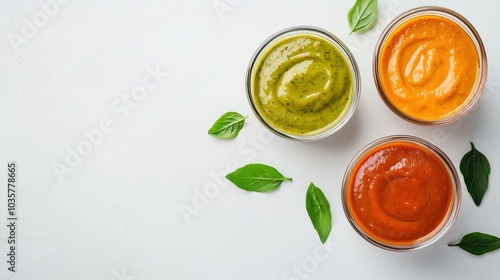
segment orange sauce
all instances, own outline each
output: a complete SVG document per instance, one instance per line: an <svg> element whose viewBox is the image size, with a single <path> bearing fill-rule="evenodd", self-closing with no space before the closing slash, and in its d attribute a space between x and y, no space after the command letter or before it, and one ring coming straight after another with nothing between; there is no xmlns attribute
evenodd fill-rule
<svg viewBox="0 0 500 280"><path fill-rule="evenodd" d="M455 113L463 107L473 90L479 71L479 59L474 43L467 33L456 23L446 18L439 16L420 16L409 20L398 27L390 34L382 47L378 65L379 69L380 84L388 100L403 113L413 118L426 121L434 121L443 119Z"/></svg>
<svg viewBox="0 0 500 280"><path fill-rule="evenodd" d="M445 165L434 153L416 144L404 142L384 144L375 148L362 157L354 167L348 182L347 193L347 202L351 215L358 225L373 239L387 243L401 245L411 244L419 241L434 231L441 223L448 213L452 203L453 189L452 181Z"/></svg>

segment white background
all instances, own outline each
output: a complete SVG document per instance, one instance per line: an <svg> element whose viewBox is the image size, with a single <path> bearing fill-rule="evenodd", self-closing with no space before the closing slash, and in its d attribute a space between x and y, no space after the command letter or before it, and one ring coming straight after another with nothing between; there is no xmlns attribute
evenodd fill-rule
<svg viewBox="0 0 500 280"><path fill-rule="evenodd" d="M500 44L498 1L422 1L380 0L378 25L367 33L349 35L346 14L353 1L324 0L294 1L207 0L203 1L25 1L1 0L0 6L0 162L3 167L0 172L0 229L0 279L100 279L104 280L159 279L498 279L499 251L478 258L447 245L469 232L480 231L500 236L499 136ZM489 158L491 165L490 187L480 207L475 207L463 184L462 208L452 229L437 243L416 252L396 253L376 248L359 237L347 222L341 206L340 187L346 166L357 151L373 140L390 134L407 134L419 136L437 145L448 154L457 167L463 154L470 150L470 140ZM432 4L448 7L464 15L476 28L484 41L489 61L488 83L476 110L454 124L438 127L421 127L401 120L386 107L376 92L371 71L373 50L383 28L397 15L411 8ZM270 35L284 28L304 24L324 28L341 38L355 55L362 74L362 96L355 115L341 131L326 139L310 143L291 142L271 135L252 114L245 95L244 79L248 63L256 48ZM274 192L265 194L244 192L223 179L228 172L249 162L267 163L293 179ZM322 246L305 210L305 194L310 181L322 188L332 207L333 227L326 246ZM18 162L18 216L16 273L7 271L7 161ZM239 136L229 142L207 136L207 130L218 117L228 111L236 111L249 116ZM150 89L144 94L138 93L145 79ZM138 101L127 100L133 91ZM93 145L86 134L95 135ZM150 72L161 72L152 80Z"/></svg>

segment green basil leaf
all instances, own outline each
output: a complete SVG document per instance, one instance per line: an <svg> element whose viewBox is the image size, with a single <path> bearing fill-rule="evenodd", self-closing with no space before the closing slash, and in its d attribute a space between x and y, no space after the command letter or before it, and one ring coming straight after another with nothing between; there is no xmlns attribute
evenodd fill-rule
<svg viewBox="0 0 500 280"><path fill-rule="evenodd" d="M322 191L311 182L307 191L306 200L306 209L314 227L316 230L322 243L325 243L328 237L331 230L332 218L330 209L330 205L327 199Z"/></svg>
<svg viewBox="0 0 500 280"><path fill-rule="evenodd" d="M356 2L352 8L348 12L348 22L351 33L356 32L358 33L363 32L371 28L375 23L377 18L378 10L378 4L377 0L356 0Z"/></svg>
<svg viewBox="0 0 500 280"><path fill-rule="evenodd" d="M227 139L236 137L242 128L247 117L244 117L240 114L236 112L227 112L220 117L213 125L209 130L208 134L215 137L223 139Z"/></svg>
<svg viewBox="0 0 500 280"><path fill-rule="evenodd" d="M487 191L490 171L490 166L488 160L482 153L477 150L471 141L471 151L470 151L464 155L460 163L460 170L463 175L465 183L469 192L473 199L474 203L478 206L480 205L486 191Z"/></svg>
<svg viewBox="0 0 500 280"><path fill-rule="evenodd" d="M261 164L249 164L245 166L238 169L233 172L226 175L226 178L238 187L242 189L247 191L262 192L266 192L271 191L276 189L280 186L283 181L288 180L292 180L292 178L285 177L273 167L267 165Z"/></svg>
<svg viewBox="0 0 500 280"><path fill-rule="evenodd" d="M483 233L477 232L473 232L475 233L470 233L462 237L461 242L454 244L449 244L449 246L457 246L466 251L472 254L477 255L481 255L500 249L500 238L495 236Z"/></svg>

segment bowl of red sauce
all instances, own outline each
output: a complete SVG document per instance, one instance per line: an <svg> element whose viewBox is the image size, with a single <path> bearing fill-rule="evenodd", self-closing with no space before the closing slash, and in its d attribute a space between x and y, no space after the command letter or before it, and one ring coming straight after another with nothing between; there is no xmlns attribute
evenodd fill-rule
<svg viewBox="0 0 500 280"><path fill-rule="evenodd" d="M358 152L349 165L344 176L342 188L342 203L346 217L357 233L369 242L381 248L394 251L410 251L425 247L435 242L450 229L459 211L461 200L461 190L459 177L453 164L443 151L432 144L418 137L403 135L396 135L382 138L371 143Z"/></svg>

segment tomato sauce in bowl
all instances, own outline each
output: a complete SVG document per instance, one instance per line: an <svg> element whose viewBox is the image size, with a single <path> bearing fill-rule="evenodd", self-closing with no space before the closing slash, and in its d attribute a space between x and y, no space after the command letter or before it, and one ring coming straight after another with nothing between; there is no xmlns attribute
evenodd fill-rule
<svg viewBox="0 0 500 280"><path fill-rule="evenodd" d="M458 212L461 198L460 184L457 173L452 163L443 152L433 145L422 139L411 136L390 136L378 140L368 145L354 158L345 174L342 191L342 199L344 210L349 221L357 232L371 243L386 249L398 251L406 251L423 247L435 241L450 228Z"/></svg>

